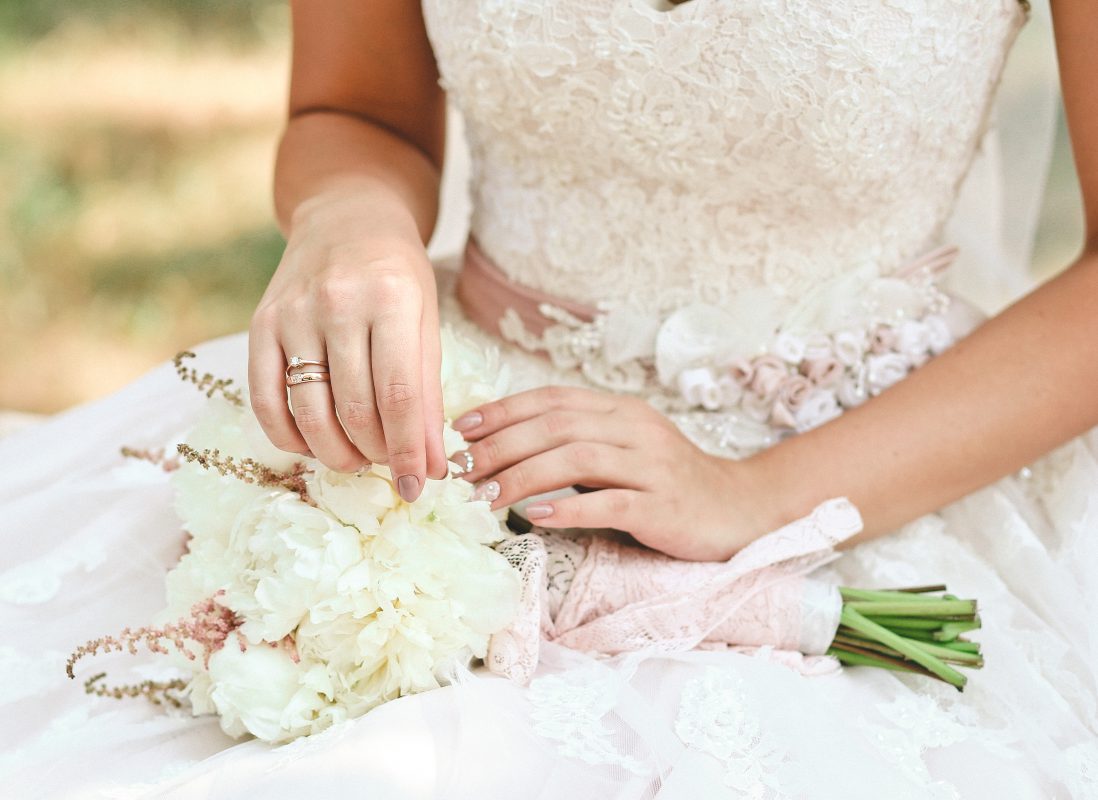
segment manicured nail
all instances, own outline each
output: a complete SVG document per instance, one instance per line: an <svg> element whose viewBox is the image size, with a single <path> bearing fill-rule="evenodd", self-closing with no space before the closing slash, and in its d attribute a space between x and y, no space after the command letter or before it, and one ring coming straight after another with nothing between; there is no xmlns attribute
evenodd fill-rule
<svg viewBox="0 0 1098 800"><path fill-rule="evenodd" d="M493 480L483 484L477 487L472 496L472 500L486 500L492 503L500 497L500 486L498 482Z"/></svg>
<svg viewBox="0 0 1098 800"><path fill-rule="evenodd" d="M455 453L450 457L451 467L451 471L456 475L464 475L473 471L475 464L473 456L468 450L463 450Z"/></svg>
<svg viewBox="0 0 1098 800"><path fill-rule="evenodd" d="M549 504L534 504L526 507L525 512L527 518L531 520L544 518L550 516L553 512L553 507Z"/></svg>
<svg viewBox="0 0 1098 800"><path fill-rule="evenodd" d="M452 426L457 432L464 432L472 430L480 426L483 422L483 417L481 413L474 411L467 413L455 420Z"/></svg>
<svg viewBox="0 0 1098 800"><path fill-rule="evenodd" d="M404 475L399 478L397 482L398 493L405 502L412 503L418 497L420 485L419 481L415 476L409 475Z"/></svg>

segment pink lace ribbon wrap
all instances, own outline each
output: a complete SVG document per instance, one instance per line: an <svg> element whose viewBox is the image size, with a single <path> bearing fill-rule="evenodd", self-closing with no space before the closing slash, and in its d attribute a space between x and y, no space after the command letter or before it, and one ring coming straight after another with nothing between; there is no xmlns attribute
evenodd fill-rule
<svg viewBox="0 0 1098 800"><path fill-rule="evenodd" d="M665 655L701 647L773 648L782 660L805 673L821 672L820 661L802 658L825 653L838 627L841 604L836 588L804 576L838 556L834 547L863 529L859 512L847 499L837 498L823 503L805 517L760 538L725 562L686 562L609 537L592 534L587 552L555 617L549 615L545 576L546 554L544 546L529 548L523 566L522 610L509 627L491 637L486 662L490 670L525 685L537 668L539 643L544 639L579 651L610 655L629 652Z"/></svg>

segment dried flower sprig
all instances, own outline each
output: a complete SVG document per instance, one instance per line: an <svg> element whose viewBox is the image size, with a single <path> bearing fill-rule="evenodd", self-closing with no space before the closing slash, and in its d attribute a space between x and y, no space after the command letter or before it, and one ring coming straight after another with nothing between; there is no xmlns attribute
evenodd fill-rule
<svg viewBox="0 0 1098 800"><path fill-rule="evenodd" d="M100 683L106 676L106 672L102 672L87 679L83 685L86 694L112 698L121 700L130 697L144 697L155 705L170 705L176 708L181 708L183 704L177 693L184 691L188 687L188 682L178 678L165 681L146 680L139 683L115 686L107 686Z"/></svg>
<svg viewBox="0 0 1098 800"><path fill-rule="evenodd" d="M245 483L256 484L270 488L282 488L297 493L302 500L312 505L316 505L309 496L304 474L309 470L304 463L298 462L291 471L277 471L251 458L237 459L230 455L222 455L219 449L204 449L200 451L184 442L176 446L178 451L185 461L197 464L204 469L214 469L221 475L231 475Z"/></svg>
<svg viewBox="0 0 1098 800"><path fill-rule="evenodd" d="M137 655L139 645L143 644L149 652L162 655L170 653L164 642L169 643L189 660L195 660L201 655L206 670L213 654L222 648L230 635L235 634L242 652L246 649L246 642L239 632L240 622L233 611L217 602L223 591L219 591L213 596L192 606L190 616L160 627L144 626L136 629L124 628L118 636L105 636L90 640L73 652L66 663L66 673L70 679L75 679L75 664L83 658L104 653L125 651L132 655ZM179 679L160 681L147 680L135 684L108 686L101 683L107 673L98 673L84 682L85 693L118 699L143 696L155 704L167 703L179 707L181 701L171 693L186 689L186 682ZM200 648L197 653L187 642L192 642Z"/></svg>
<svg viewBox="0 0 1098 800"><path fill-rule="evenodd" d="M209 373L199 375L197 370L192 367L188 367L183 363L185 359L197 357L195 353L190 351L180 351L173 359L173 363L180 378L185 382L192 383L208 397L212 397L215 393L219 393L228 401L238 407L242 407L244 403L241 389L237 388L233 389L228 388L235 382L232 378L226 379L219 378Z"/></svg>
<svg viewBox="0 0 1098 800"><path fill-rule="evenodd" d="M177 458L167 458L165 448L149 449L143 449L126 446L122 446L119 451L123 457L146 461L161 468L165 472L171 472L175 470L181 465Z"/></svg>

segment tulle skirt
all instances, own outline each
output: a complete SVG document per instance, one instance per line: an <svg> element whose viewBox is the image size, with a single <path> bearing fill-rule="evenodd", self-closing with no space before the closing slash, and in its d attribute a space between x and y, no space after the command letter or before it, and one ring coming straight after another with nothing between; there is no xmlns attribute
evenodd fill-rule
<svg viewBox="0 0 1098 800"><path fill-rule="evenodd" d="M116 394L0 440L0 676L0 794L6 797L200 798L281 797L462 798L843 798L1098 798L1098 627L1090 616L1098 604L1098 435L1082 436L1023 471L884 537L857 545L815 576L868 588L946 582L952 590L980 600L986 665L963 691L916 676L858 667L810 677L788 668L776 654L697 651L633 663L625 659L598 660L546 644L535 680L523 688L474 666L445 688L398 700L316 736L279 747L227 738L212 718L194 718L187 710L86 695L63 671L68 653L89 638L149 622L164 606L164 575L182 553L183 540L164 473L151 465L120 456L120 445L152 449L179 441L205 403L166 363ZM242 378L246 368L246 337L238 334L197 347L201 369ZM514 389L574 379L523 353L506 350ZM111 656L99 662L116 680L164 677L171 668L151 657ZM446 298L443 316L476 335Z"/></svg>

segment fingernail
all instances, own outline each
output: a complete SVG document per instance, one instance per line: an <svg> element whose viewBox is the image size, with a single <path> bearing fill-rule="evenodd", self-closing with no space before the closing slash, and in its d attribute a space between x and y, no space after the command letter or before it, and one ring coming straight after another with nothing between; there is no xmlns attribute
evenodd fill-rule
<svg viewBox="0 0 1098 800"><path fill-rule="evenodd" d="M483 417L481 413L474 411L467 413L455 420L452 426L456 431L461 432L469 431L478 427L483 423Z"/></svg>
<svg viewBox="0 0 1098 800"><path fill-rule="evenodd" d="M497 481L492 480L477 487L472 496L472 500L486 500L492 503L500 497L500 486Z"/></svg>
<svg viewBox="0 0 1098 800"><path fill-rule="evenodd" d="M463 450L454 453L450 458L451 468L452 473L456 475L463 475L473 471L475 464L472 454L468 450Z"/></svg>
<svg viewBox="0 0 1098 800"><path fill-rule="evenodd" d="M532 520L537 519L541 519L550 516L553 512L553 507L549 504L534 504L526 507L525 512L527 518Z"/></svg>
<svg viewBox="0 0 1098 800"><path fill-rule="evenodd" d="M404 501L409 503L414 502L418 495L420 486L419 480L415 476L409 475L404 475L399 478L397 482L398 493Z"/></svg>

